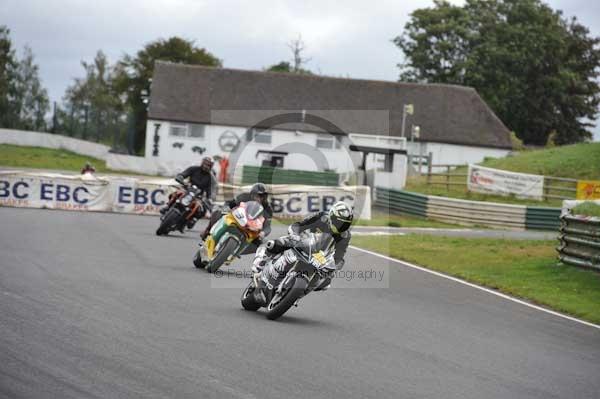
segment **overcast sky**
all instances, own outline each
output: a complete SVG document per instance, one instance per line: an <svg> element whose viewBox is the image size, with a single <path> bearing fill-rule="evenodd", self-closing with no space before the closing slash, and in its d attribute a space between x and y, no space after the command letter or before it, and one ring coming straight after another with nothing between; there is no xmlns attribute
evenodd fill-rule
<svg viewBox="0 0 600 399"><path fill-rule="evenodd" d="M133 54L149 42L159 38L178 36L193 40L222 60L225 67L248 69L260 69L292 57L286 43L301 34L307 48L305 55L311 59L307 66L311 70L328 75L367 79L398 80L397 64L402 61L403 55L390 40L401 33L410 13L415 9L432 6L433 0L393 1L364 0L360 1L276 1L124 0L0 0L0 24L10 27L13 44L21 57L23 45L30 45L40 68L42 81L53 101L60 101L66 88L74 78L84 76L80 60L91 61L99 48L105 52L112 63L126 53ZM591 0L548 0L548 4L555 9L561 9L567 17L576 16L595 36L600 36L600 2ZM600 126L595 129L596 140L600 140ZM452 0L451 3L462 4L463 0Z"/></svg>

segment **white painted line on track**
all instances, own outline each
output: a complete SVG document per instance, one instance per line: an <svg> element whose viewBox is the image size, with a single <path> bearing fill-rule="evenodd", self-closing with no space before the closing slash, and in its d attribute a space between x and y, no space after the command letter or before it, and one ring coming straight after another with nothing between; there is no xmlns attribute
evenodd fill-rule
<svg viewBox="0 0 600 399"><path fill-rule="evenodd" d="M408 234L403 232L385 231L364 232L358 231L354 231L353 230L352 235L357 236L383 236L381 235L390 236L392 235L397 236L402 236Z"/></svg>
<svg viewBox="0 0 600 399"><path fill-rule="evenodd" d="M385 259L392 262L408 267L422 271L450 280L472 287L503 298L537 310L572 321L592 327L600 330L600 325L589 322L570 316L535 305L497 291L480 286L455 277L454 277L438 272L404 261L351 245L350 246L352 249Z"/></svg>

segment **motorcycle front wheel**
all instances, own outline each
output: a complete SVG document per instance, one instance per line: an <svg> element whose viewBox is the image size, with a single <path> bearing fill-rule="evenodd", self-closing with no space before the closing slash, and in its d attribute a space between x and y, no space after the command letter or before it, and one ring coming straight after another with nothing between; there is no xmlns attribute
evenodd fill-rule
<svg viewBox="0 0 600 399"><path fill-rule="evenodd" d="M179 212L175 209L171 207L165 215L159 227L156 231L156 235L166 235L172 230L174 226L178 224L178 220L181 216Z"/></svg>
<svg viewBox="0 0 600 399"><path fill-rule="evenodd" d="M241 302L242 306L245 310L252 311L257 311L261 306L256 301L254 295L254 291L256 288L253 281L251 281L242 294L241 298Z"/></svg>
<svg viewBox="0 0 600 399"><path fill-rule="evenodd" d="M284 284L282 288L281 292L275 294L267 307L266 317L271 320L275 320L282 316L293 305L297 299L301 298L304 294L308 285L307 281L303 278L295 277L293 284Z"/></svg>
<svg viewBox="0 0 600 399"><path fill-rule="evenodd" d="M239 244L234 238L228 238L226 242L222 246L219 251L213 259L206 267L206 269L209 273L213 273L217 271L221 266L229 257L235 253Z"/></svg>

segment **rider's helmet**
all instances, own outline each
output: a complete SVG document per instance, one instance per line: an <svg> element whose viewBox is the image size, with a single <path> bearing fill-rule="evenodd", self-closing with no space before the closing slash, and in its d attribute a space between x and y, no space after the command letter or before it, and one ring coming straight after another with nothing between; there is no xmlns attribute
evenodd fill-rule
<svg viewBox="0 0 600 399"><path fill-rule="evenodd" d="M346 203L342 201L338 201L333 205L329 211L329 215L330 227L333 233L339 234L349 229L352 223L353 219L353 211Z"/></svg>
<svg viewBox="0 0 600 399"><path fill-rule="evenodd" d="M203 171L207 173L211 171L214 163L212 159L209 157L205 157L202 159L201 166L200 164L202 171Z"/></svg>
<svg viewBox="0 0 600 399"><path fill-rule="evenodd" d="M265 202L267 200L268 196L267 188L266 188L265 184L259 182L253 185L250 192L251 197L261 203Z"/></svg>

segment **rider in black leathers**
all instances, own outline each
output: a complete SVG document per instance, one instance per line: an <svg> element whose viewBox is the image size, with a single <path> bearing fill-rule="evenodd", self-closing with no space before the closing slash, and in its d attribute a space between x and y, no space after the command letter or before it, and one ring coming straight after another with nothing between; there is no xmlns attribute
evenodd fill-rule
<svg viewBox="0 0 600 399"><path fill-rule="evenodd" d="M271 240L257 250L252 269L253 273L259 273L264 268L267 259L269 255L280 253L291 247L299 234L306 230L313 232L320 232L329 234L334 238L335 251L334 258L337 270L341 270L345 262L344 257L351 239L351 234L349 230L353 220L353 212L351 208L343 202L339 201L333 205L331 209L327 212L323 211L307 217L301 221L293 224L288 228L289 235L275 240ZM332 277L331 275L318 285L317 290L326 290L330 285Z"/></svg>
<svg viewBox="0 0 600 399"><path fill-rule="evenodd" d="M185 180L189 179L190 184L194 185L200 189L201 193L205 194L207 199L214 200L217 190L217 181L212 169L214 162L210 157L204 157L200 165L198 166L191 166L186 169L175 177L176 181L181 184L185 184ZM190 220L187 227L191 228L202 215L195 215ZM160 213L163 214L168 210L169 206L167 205L160 210ZM169 200L172 198L169 195Z"/></svg>

